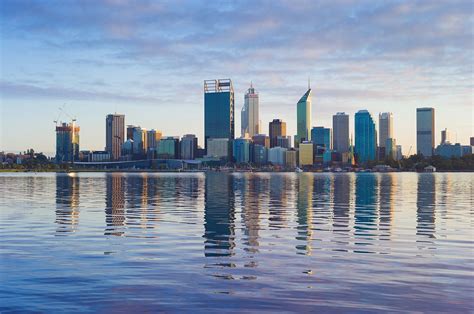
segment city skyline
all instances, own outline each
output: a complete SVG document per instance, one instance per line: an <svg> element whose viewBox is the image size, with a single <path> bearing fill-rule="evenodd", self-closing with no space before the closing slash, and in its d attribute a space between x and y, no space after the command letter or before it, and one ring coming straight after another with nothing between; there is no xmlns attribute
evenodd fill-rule
<svg viewBox="0 0 474 314"><path fill-rule="evenodd" d="M407 152L410 146L416 148L416 108L433 107L436 112L435 144L440 142L440 130L447 128L451 133L451 141L467 144L473 132L472 113L472 69L465 64L472 64L472 21L469 1L450 4L435 2L384 2L376 6L361 2L353 5L323 4L317 7L308 2L291 5L280 2L269 7L261 4L227 3L218 8L210 5L194 11L194 3L180 6L142 2L139 6L122 2L100 2L94 6L86 4L50 5L46 2L32 2L39 10L30 10L24 1L3 2L2 7L2 79L0 83L1 107L0 150L21 151L31 147L51 155L54 151L54 120L63 104L81 127L81 142L83 147L94 150L104 150L103 116L115 112L126 115L126 124L133 123L147 129L161 130L165 136L181 136L189 133L198 135L200 146L204 144L202 81L209 78L232 78L235 94L236 136L241 132L239 113L244 103L244 95L251 81L259 94L261 126L265 126L274 119L281 119L287 123L289 136L296 134L296 103L305 91L308 77L312 80L312 126L332 127L332 116L341 110L350 115L350 134L354 133L353 115L359 110L366 109L375 117L381 112L392 112L394 116L394 132L397 142ZM116 12L106 19L102 11ZM144 18L128 18L130 12ZM171 38L165 38L162 34L171 34ZM419 15L423 15L424 22L419 21ZM304 40L305 46L297 45Z"/></svg>

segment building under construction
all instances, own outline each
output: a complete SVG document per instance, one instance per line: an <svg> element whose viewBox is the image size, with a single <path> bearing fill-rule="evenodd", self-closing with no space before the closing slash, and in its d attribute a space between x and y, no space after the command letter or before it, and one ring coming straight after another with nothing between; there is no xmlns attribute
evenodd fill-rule
<svg viewBox="0 0 474 314"><path fill-rule="evenodd" d="M76 125L74 120L70 123L62 123L56 126L56 156L55 158L57 163L71 163L79 160L79 135L80 127Z"/></svg>

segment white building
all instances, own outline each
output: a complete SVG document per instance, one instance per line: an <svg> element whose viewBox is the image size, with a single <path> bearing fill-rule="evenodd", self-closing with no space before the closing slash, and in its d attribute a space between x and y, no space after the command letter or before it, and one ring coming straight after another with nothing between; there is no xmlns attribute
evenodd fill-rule
<svg viewBox="0 0 474 314"><path fill-rule="evenodd" d="M382 147L386 147L387 139L394 138L393 133L393 114L390 112L384 112L379 114L379 146Z"/></svg>
<svg viewBox="0 0 474 314"><path fill-rule="evenodd" d="M253 87L252 82L250 87L245 95L244 105L241 112L241 129L242 137L246 137L246 133L250 137L260 133L259 116L259 95L255 91Z"/></svg>

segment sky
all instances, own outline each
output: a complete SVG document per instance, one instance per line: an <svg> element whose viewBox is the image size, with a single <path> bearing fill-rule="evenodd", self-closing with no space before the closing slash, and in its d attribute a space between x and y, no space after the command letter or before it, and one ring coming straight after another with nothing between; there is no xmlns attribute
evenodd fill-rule
<svg viewBox="0 0 474 314"><path fill-rule="evenodd" d="M474 134L473 93L474 10L472 1L441 0L405 1L254 1L133 1L121 0L45 1L1 0L0 5L0 151L22 151L30 148L50 154L55 150L54 119L67 120L69 115L75 117L81 128L81 149L102 150L105 145L105 116L109 113L118 112L126 115L126 123L161 130L164 135L175 136L192 133L203 139L203 80L229 78L233 80L235 94L236 136L240 136L240 115L245 93L252 81L260 96L260 114L264 133L268 133L268 123L276 117L286 121L289 135L296 134L296 103L305 92L310 78L313 91L312 125L332 127L332 115L340 111L349 112L353 134L353 114L360 109L368 109L378 124L378 112L393 111L395 138L405 154L416 152L416 107L434 107L436 111L436 142L440 141L440 131L445 128L451 131L454 141L466 144Z"/></svg>

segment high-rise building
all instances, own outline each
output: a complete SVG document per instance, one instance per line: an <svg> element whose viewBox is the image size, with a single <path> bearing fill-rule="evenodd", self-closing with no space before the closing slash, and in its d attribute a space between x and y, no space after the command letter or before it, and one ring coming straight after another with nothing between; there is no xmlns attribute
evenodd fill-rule
<svg viewBox="0 0 474 314"><path fill-rule="evenodd" d="M435 112L434 108L417 108L417 153L422 155L426 157L431 157L433 154L435 139Z"/></svg>
<svg viewBox="0 0 474 314"><path fill-rule="evenodd" d="M312 99L311 94L311 89L308 85L308 89L304 95L300 99L297 104L297 133L295 138L296 140L294 144L296 148L297 146L304 141L310 141L311 118L312 112L312 108L311 103Z"/></svg>
<svg viewBox="0 0 474 314"><path fill-rule="evenodd" d="M235 135L234 127L234 92L232 82L230 79L222 79L218 80L208 80L204 81L204 109L205 113L204 120L205 149L207 150L207 143L209 139L224 138L231 140L233 140Z"/></svg>
<svg viewBox="0 0 474 314"><path fill-rule="evenodd" d="M284 122L280 119L273 119L273 121L269 123L269 131L270 143L270 147L276 147L277 145L277 140L278 136L286 136L286 122Z"/></svg>
<svg viewBox="0 0 474 314"><path fill-rule="evenodd" d="M441 131L441 144L449 144L451 142L450 133L447 129L446 127L445 129Z"/></svg>
<svg viewBox="0 0 474 314"><path fill-rule="evenodd" d="M127 130L126 137L127 135L127 140L133 140L133 135L134 129L137 127L133 125L127 125Z"/></svg>
<svg viewBox="0 0 474 314"><path fill-rule="evenodd" d="M133 148L133 153L136 155L142 155L146 153L147 147L147 142L146 129L142 129L141 127L137 126L133 128L132 132ZM131 125L127 130L131 129Z"/></svg>
<svg viewBox="0 0 474 314"><path fill-rule="evenodd" d="M260 165L266 164L268 160L268 149L266 146L258 144L254 144L254 148L253 152L254 154L253 158L253 162Z"/></svg>
<svg viewBox="0 0 474 314"><path fill-rule="evenodd" d="M379 146L382 147L386 147L387 139L392 138L394 138L393 133L393 114L390 112L384 112L379 114ZM388 153L385 154L388 156Z"/></svg>
<svg viewBox="0 0 474 314"><path fill-rule="evenodd" d="M252 83L251 83L250 87L245 95L244 100L244 105L242 109L241 116L241 136L244 137L248 134L250 138L259 133L260 129L259 124L259 97L258 93L256 93Z"/></svg>
<svg viewBox="0 0 474 314"><path fill-rule="evenodd" d="M333 149L340 153L345 153L349 151L349 115L343 112L339 112L335 115L333 115Z"/></svg>
<svg viewBox="0 0 474 314"><path fill-rule="evenodd" d="M386 138L385 149L385 158L394 159L392 160L397 160L397 149L396 140L393 138L388 138L387 140Z"/></svg>
<svg viewBox="0 0 474 314"><path fill-rule="evenodd" d="M270 148L270 138L265 134L257 134L253 136L252 139L254 143L254 144L263 146L267 148Z"/></svg>
<svg viewBox="0 0 474 314"><path fill-rule="evenodd" d="M268 162L272 163L274 165L284 166L285 164L285 157L287 149L286 148L278 147L273 147L268 150Z"/></svg>
<svg viewBox="0 0 474 314"><path fill-rule="evenodd" d="M470 146L474 146L474 137L470 137Z"/></svg>
<svg viewBox="0 0 474 314"><path fill-rule="evenodd" d="M360 163L365 163L369 161L374 161L376 158L376 133L375 124L370 113L366 110L359 110L355 115L355 152L357 156L357 161Z"/></svg>
<svg viewBox="0 0 474 314"><path fill-rule="evenodd" d="M233 141L233 156L236 163L248 163L250 160L250 139L246 138L238 138Z"/></svg>
<svg viewBox="0 0 474 314"><path fill-rule="evenodd" d="M110 155L112 160L118 160L121 156L122 146L125 140L125 115L121 114L110 114L106 116L106 145L105 149Z"/></svg>
<svg viewBox="0 0 474 314"><path fill-rule="evenodd" d="M318 127L313 127L311 131L311 142L316 145L320 147L324 147L326 151L327 150L332 150L332 131L330 128Z"/></svg>
<svg viewBox="0 0 474 314"><path fill-rule="evenodd" d="M291 137L289 136L277 136L277 141L276 145L277 147L281 147L289 149L291 148Z"/></svg>
<svg viewBox="0 0 474 314"><path fill-rule="evenodd" d="M75 119L70 123L63 123L60 125L56 126L56 156L55 158L57 163L62 163L78 161L79 159L79 135L80 127L75 125Z"/></svg>
<svg viewBox="0 0 474 314"><path fill-rule="evenodd" d="M180 157L180 153L179 138L170 136L168 137L161 138L157 146L157 157L160 159L179 159Z"/></svg>
<svg viewBox="0 0 474 314"><path fill-rule="evenodd" d="M146 133L147 141L146 139L147 144L147 148L148 150L153 149L151 150L156 150L158 142L162 137L162 135L161 131L159 131L152 129L153 130L148 130Z"/></svg>
<svg viewBox="0 0 474 314"><path fill-rule="evenodd" d="M312 166L314 162L314 146L312 142L304 142L299 144L299 165L302 166Z"/></svg>
<svg viewBox="0 0 474 314"><path fill-rule="evenodd" d="M289 168L295 168L297 164L297 151L293 149L292 149L285 151L286 167Z"/></svg>
<svg viewBox="0 0 474 314"><path fill-rule="evenodd" d="M187 134L182 137L181 142L181 159L188 160L192 160L196 158L197 151L198 145L198 141L197 137L193 134Z"/></svg>

